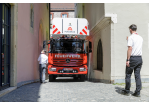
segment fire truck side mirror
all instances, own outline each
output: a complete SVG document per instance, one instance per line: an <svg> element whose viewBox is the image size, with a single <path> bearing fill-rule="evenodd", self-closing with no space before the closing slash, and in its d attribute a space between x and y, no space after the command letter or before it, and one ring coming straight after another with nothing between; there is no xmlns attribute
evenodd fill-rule
<svg viewBox="0 0 149 105"><path fill-rule="evenodd" d="M92 42L89 41L89 53L93 52L92 51Z"/></svg>
<svg viewBox="0 0 149 105"><path fill-rule="evenodd" d="M46 47L46 41L43 41L43 49L47 48Z"/></svg>

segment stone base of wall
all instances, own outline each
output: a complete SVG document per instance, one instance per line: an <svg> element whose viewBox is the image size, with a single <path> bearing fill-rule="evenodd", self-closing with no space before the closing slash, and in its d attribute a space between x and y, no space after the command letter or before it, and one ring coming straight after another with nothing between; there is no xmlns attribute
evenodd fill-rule
<svg viewBox="0 0 149 105"><path fill-rule="evenodd" d="M18 88L16 87L10 87L1 91L0 92L0 97L4 96L5 94L9 93L14 90Z"/></svg>
<svg viewBox="0 0 149 105"><path fill-rule="evenodd" d="M39 79L35 79L37 80L32 80L20 82L17 84L17 88L18 88L24 85L31 84L32 83L39 82Z"/></svg>
<svg viewBox="0 0 149 105"><path fill-rule="evenodd" d="M116 79L115 78L114 83L125 83L125 79ZM149 78L141 78L141 82L144 83L149 83ZM135 79L131 79L131 83L135 83Z"/></svg>
<svg viewBox="0 0 149 105"><path fill-rule="evenodd" d="M101 79L89 78L88 81L95 82L107 83L110 84L112 82L109 80Z"/></svg>
<svg viewBox="0 0 149 105"><path fill-rule="evenodd" d="M116 83L125 83L125 79L118 79L112 80L98 79L92 78L88 78L89 81L94 82L108 83L110 84L111 82L111 84ZM141 82L144 83L149 83L149 78L141 78ZM135 79L131 79L131 83L135 83Z"/></svg>

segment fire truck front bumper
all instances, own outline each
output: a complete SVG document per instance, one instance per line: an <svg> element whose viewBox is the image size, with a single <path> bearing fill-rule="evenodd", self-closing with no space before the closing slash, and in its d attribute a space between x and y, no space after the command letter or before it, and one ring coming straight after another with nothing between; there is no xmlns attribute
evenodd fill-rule
<svg viewBox="0 0 149 105"><path fill-rule="evenodd" d="M48 67L48 74L57 74L55 75L61 74L59 75L63 74L61 75L67 74L65 75L72 74L74 75L79 74L87 74L88 69L87 66L88 65L84 65L79 67L58 67L50 65Z"/></svg>

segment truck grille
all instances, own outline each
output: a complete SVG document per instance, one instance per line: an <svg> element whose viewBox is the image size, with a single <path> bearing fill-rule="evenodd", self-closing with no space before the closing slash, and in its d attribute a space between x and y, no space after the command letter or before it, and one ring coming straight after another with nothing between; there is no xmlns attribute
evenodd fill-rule
<svg viewBox="0 0 149 105"><path fill-rule="evenodd" d="M66 59L54 59L53 61L53 65L58 66L81 66L83 62L83 59L70 59L70 62L68 63L67 64Z"/></svg>

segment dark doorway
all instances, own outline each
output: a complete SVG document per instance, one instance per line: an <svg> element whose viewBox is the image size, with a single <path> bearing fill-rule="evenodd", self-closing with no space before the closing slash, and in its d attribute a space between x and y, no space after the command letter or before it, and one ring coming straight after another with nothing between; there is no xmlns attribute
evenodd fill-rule
<svg viewBox="0 0 149 105"><path fill-rule="evenodd" d="M101 38L98 43L97 52L97 70L98 70L102 71L103 65L103 56L102 45Z"/></svg>
<svg viewBox="0 0 149 105"><path fill-rule="evenodd" d="M0 3L0 90L2 90L8 87L9 87L10 83L10 6L11 5L7 4Z"/></svg>

